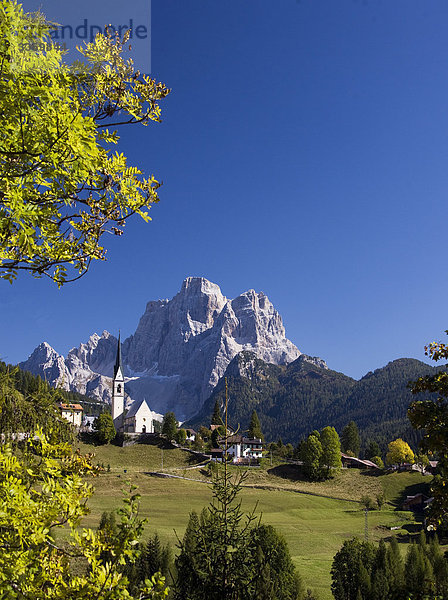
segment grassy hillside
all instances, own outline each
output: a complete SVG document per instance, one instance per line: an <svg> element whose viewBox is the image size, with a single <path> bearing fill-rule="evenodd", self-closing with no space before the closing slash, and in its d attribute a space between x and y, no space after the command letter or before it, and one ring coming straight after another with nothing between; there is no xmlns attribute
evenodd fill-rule
<svg viewBox="0 0 448 600"><path fill-rule="evenodd" d="M293 467L278 465L267 469L252 469L242 493L243 509L249 511L258 502L257 512L262 515L263 522L275 525L287 538L293 558L307 585L318 591L321 600L330 600L330 571L332 559L344 540L354 536L364 537L364 514L359 504L348 500L358 499L365 494L373 495L383 490L391 504L381 511L369 513L369 538L374 541L391 535L391 527L402 527L397 533L405 536L416 527L412 514L395 511L396 501L410 490L427 484L428 479L417 473L405 473L375 477L355 470L345 470L336 478L328 482L310 483L302 480ZM205 483L207 476L198 469L188 469L192 466L190 455L177 449L163 450L164 470L176 474L202 479L202 482L158 478L147 475L147 471L161 469L161 449L155 446L137 445L129 447L101 446L95 448L97 462L111 465L111 472L100 475L94 482L96 491L89 503L91 513L85 520L85 525L96 526L103 511L115 509L120 504L121 490L128 480L138 485L141 496L141 516L149 519L145 535L157 531L164 542L176 543L176 535L182 537L191 510L200 511L211 499L210 487ZM92 446L81 446L82 451L92 450Z"/></svg>
<svg viewBox="0 0 448 600"><path fill-rule="evenodd" d="M182 470L200 463L201 459L190 453L176 448L172 448L162 440L157 440L154 445L146 444L137 444L125 447L116 446L111 444L95 446L83 443L76 444L82 453L93 452L95 455L94 462L106 467L109 465L112 471L120 473L125 469L129 472L142 472L157 471L161 470L163 459L163 465L165 470L174 469Z"/></svg>

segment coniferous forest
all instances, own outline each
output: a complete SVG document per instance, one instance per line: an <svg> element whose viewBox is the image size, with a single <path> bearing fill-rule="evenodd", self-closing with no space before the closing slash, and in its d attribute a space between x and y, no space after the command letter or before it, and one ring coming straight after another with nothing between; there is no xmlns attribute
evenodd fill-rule
<svg viewBox="0 0 448 600"><path fill-rule="evenodd" d="M60 412L57 406L58 402L67 403L77 403L83 405L90 415L103 411L105 407L76 392L70 392L60 389L53 389L47 382L36 376L0 361L0 432L4 434L33 431L37 427L42 427L45 431L54 426L62 432L68 433L68 424L60 416Z"/></svg>
<svg viewBox="0 0 448 600"><path fill-rule="evenodd" d="M416 448L421 435L412 428L407 418L407 409L414 397L407 384L421 376L434 374L438 369L414 359L400 359L365 375L361 380L357 381L345 375L317 365L301 357L287 366L278 366L265 363L251 353L243 352L231 362L225 374L197 416L186 424L194 428L210 423L210 417L217 400L222 406L225 399L225 377L228 384L228 402L231 425L235 427L239 424L243 431L248 429L252 411L256 410L261 424L261 428L267 440L276 440L280 437L285 441L296 443L314 429L320 429L328 425L334 426L340 434L349 421L355 421L360 431L363 449L371 441L376 441L384 452L390 439L402 437Z"/></svg>

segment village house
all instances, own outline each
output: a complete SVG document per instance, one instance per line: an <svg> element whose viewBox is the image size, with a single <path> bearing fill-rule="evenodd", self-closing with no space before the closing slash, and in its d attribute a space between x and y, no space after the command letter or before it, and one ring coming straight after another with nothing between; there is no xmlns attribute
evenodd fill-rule
<svg viewBox="0 0 448 600"><path fill-rule="evenodd" d="M79 404L70 404L60 403L59 408L61 412L61 416L76 427L81 427L82 423L83 407Z"/></svg>
<svg viewBox="0 0 448 600"><path fill-rule="evenodd" d="M258 459L262 458L263 444L261 439L257 438L248 438L241 435L232 435L227 440L227 454L232 457L234 463L239 463L254 459Z"/></svg>
<svg viewBox="0 0 448 600"><path fill-rule="evenodd" d="M208 452L207 453L212 461L218 461L223 462L224 454L224 450L220 448L213 448Z"/></svg>
<svg viewBox="0 0 448 600"><path fill-rule="evenodd" d="M342 453L341 454L341 458L342 466L348 468L371 469L377 469L380 467L373 462L369 460L364 460Z"/></svg>
<svg viewBox="0 0 448 600"><path fill-rule="evenodd" d="M402 510L406 510L416 512L423 512L430 498L426 495L422 493L418 493L415 495L407 496L406 500L402 503Z"/></svg>
<svg viewBox="0 0 448 600"><path fill-rule="evenodd" d="M192 442L194 442L196 438L197 433L195 430L191 429L186 429L186 436L187 434L186 440Z"/></svg>

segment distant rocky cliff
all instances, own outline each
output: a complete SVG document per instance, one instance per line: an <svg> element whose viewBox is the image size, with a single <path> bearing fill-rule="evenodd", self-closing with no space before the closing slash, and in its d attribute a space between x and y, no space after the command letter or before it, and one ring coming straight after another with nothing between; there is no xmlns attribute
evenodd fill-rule
<svg viewBox="0 0 448 600"><path fill-rule="evenodd" d="M125 375L129 378L126 389L133 400L146 397L152 409L162 413L172 409L181 420L192 416L200 409L233 358L242 350L249 350L265 362L281 365L290 363L302 355L294 344L287 339L281 317L264 294L249 290L231 301L225 297L218 286L203 278L189 277L183 283L180 291L172 300L149 301L135 333L124 341L122 346ZM20 367L42 376L54 385L58 384L66 389L75 390L107 402L111 398L110 383L118 340L105 330L101 336L93 334L87 343L71 350L65 359L44 341Z"/></svg>

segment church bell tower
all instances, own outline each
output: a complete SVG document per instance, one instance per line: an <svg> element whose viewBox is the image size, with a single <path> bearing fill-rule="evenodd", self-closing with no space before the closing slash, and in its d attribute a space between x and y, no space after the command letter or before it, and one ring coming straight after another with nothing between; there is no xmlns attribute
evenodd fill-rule
<svg viewBox="0 0 448 600"><path fill-rule="evenodd" d="M116 430L119 431L123 427L124 405L124 372L122 364L121 347L121 336L119 332L117 354L114 369L112 399L112 416Z"/></svg>

